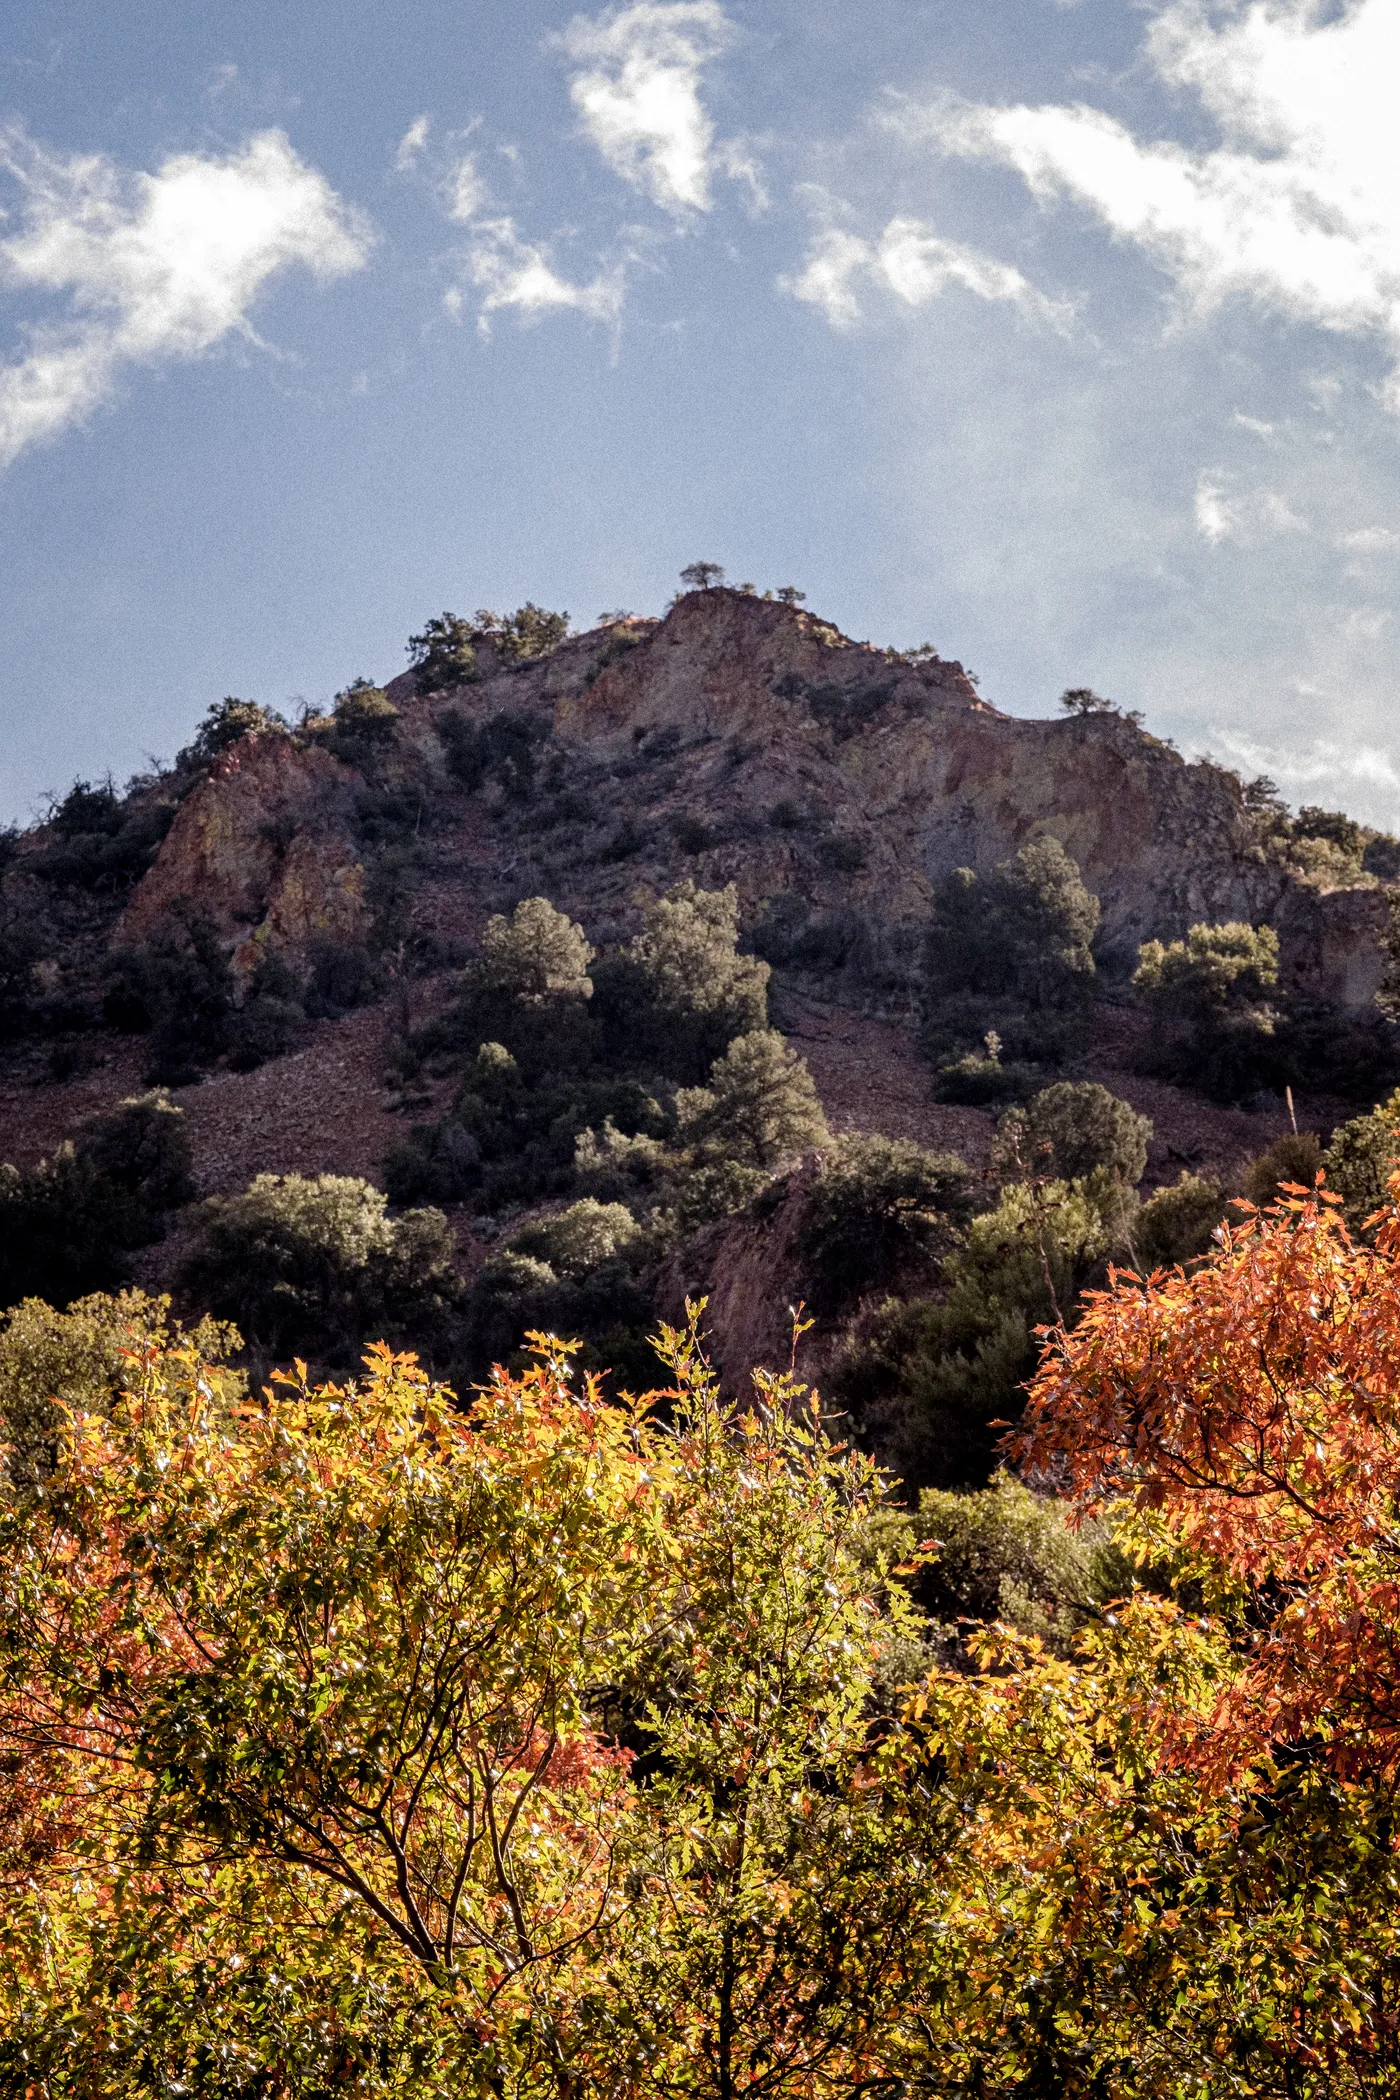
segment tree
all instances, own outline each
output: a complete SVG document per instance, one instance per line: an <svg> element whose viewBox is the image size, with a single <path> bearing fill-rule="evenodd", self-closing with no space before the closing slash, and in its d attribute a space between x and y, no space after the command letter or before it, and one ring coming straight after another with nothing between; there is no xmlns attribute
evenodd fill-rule
<svg viewBox="0 0 1400 2100"><path fill-rule="evenodd" d="M972 1176L957 1155L931 1153L909 1140L846 1133L825 1153L805 1199L797 1246L817 1307L831 1313L874 1290L892 1288L905 1264L949 1249L969 1206Z"/></svg>
<svg viewBox="0 0 1400 2100"><path fill-rule="evenodd" d="M1279 943L1274 928L1230 922L1192 925L1185 939L1166 944L1154 939L1142 945L1133 984L1162 1031L1162 1057L1168 1069L1224 1099L1239 1098L1278 1076L1282 1057L1274 1039L1278 1015L1269 1000L1278 983Z"/></svg>
<svg viewBox="0 0 1400 2100"><path fill-rule="evenodd" d="M364 2095L621 2092L806 2095L877 2067L935 1895L911 1841L923 1812L892 1814L868 1761L868 1701L878 1660L913 1624L879 1535L880 1482L867 1465L828 1446L801 1386L763 1376L742 1418L724 1409L692 1336L668 1336L672 1427L634 1407L610 1407L550 1349L519 1379L497 1376L463 1414L407 1360L376 1352L358 1389L314 1389L289 1378L249 1406L228 1377L184 1348L135 1350L129 1396L99 1416L70 1415L52 1492L0 1504L0 1622L6 1645L2 1832L25 1868L0 1922L0 2079L39 2078L52 2100L180 2086L210 2069L242 2090L352 2087Z"/></svg>
<svg viewBox="0 0 1400 2100"><path fill-rule="evenodd" d="M362 1178L261 1174L241 1196L208 1199L195 1221L195 1235L179 1269L180 1288L195 1302L238 1324L252 1346L274 1358L298 1355L329 1363L352 1363L375 1333L429 1338L459 1296L452 1237L442 1212L424 1208L391 1220L385 1195Z"/></svg>
<svg viewBox="0 0 1400 2100"><path fill-rule="evenodd" d="M128 1195L141 1215L134 1221L137 1230L150 1231L158 1214L189 1204L197 1193L193 1170L193 1153L184 1112L162 1088L124 1101L87 1119L76 1131L74 1141L78 1156Z"/></svg>
<svg viewBox="0 0 1400 2100"><path fill-rule="evenodd" d="M1058 1082L1034 1094L1023 1108L1013 1108L999 1120L995 1151L1002 1171L1019 1176L1042 1174L1051 1179L1074 1181L1104 1169L1127 1188L1135 1187L1146 1170L1148 1145L1153 1133L1152 1123L1107 1089L1093 1082Z"/></svg>
<svg viewBox="0 0 1400 2100"><path fill-rule="evenodd" d="M1087 687L1067 688L1060 696L1059 705L1065 712L1078 717L1116 713L1115 703L1100 696Z"/></svg>
<svg viewBox="0 0 1400 2100"><path fill-rule="evenodd" d="M1385 1205L1390 1178L1400 1163L1400 1089L1368 1114L1350 1120L1335 1131L1323 1159L1328 1186L1342 1198L1349 1229L1359 1235L1371 1217Z"/></svg>
<svg viewBox="0 0 1400 2100"><path fill-rule="evenodd" d="M509 917L494 915L488 922L481 940L487 968L501 989L511 996L537 1006L553 997L592 999L593 987L587 971L595 955L581 928L541 896L521 901Z"/></svg>
<svg viewBox="0 0 1400 2100"><path fill-rule="evenodd" d="M1016 996L1036 1007L1060 1007L1078 996L1094 971L1092 944L1099 921L1100 903L1084 886L1077 866L1057 838L1047 835L1031 840L983 881L970 869L957 869L937 886L925 950L925 964L931 995L936 999L967 992L1001 997Z"/></svg>
<svg viewBox="0 0 1400 2100"><path fill-rule="evenodd" d="M785 586L777 589L774 593L775 601L791 607L796 607L806 602L806 594L792 586Z"/></svg>
<svg viewBox="0 0 1400 2100"><path fill-rule="evenodd" d="M687 591L706 590L724 584L725 570L718 564L702 560L688 565L680 573L680 579Z"/></svg>
<svg viewBox="0 0 1400 2100"><path fill-rule="evenodd" d="M422 695L474 682L477 677L476 652L477 631L468 620L445 611L441 616L429 619L421 633L410 636L407 647L418 693Z"/></svg>
<svg viewBox="0 0 1400 2100"><path fill-rule="evenodd" d="M737 1037L712 1067L706 1087L679 1091L676 1109L680 1138L703 1155L766 1170L824 1143L830 1133L808 1067L775 1030L761 1029Z"/></svg>
<svg viewBox="0 0 1400 2100"><path fill-rule="evenodd" d="M205 769L225 750L248 734L275 732L287 733L288 724L280 713L261 704L229 695L210 705L191 743L179 751L174 762L175 772L193 772Z"/></svg>
<svg viewBox="0 0 1400 2100"><path fill-rule="evenodd" d="M682 1080L700 1080L736 1036L766 1028L769 965L738 951L738 894L733 884L720 891L706 891L687 880L646 907L642 928L621 952L608 957L593 971L598 1003L614 1060L663 1072Z"/></svg>

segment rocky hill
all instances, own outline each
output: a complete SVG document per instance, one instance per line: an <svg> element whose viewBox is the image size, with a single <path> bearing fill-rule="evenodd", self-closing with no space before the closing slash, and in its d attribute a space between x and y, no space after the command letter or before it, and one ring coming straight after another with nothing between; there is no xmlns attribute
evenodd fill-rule
<svg viewBox="0 0 1400 2100"><path fill-rule="evenodd" d="M1058 838L1102 905L1097 950L1103 996L1058 1076L1099 1081L1152 1117L1147 1188L1190 1166L1227 1180L1288 1125L1279 1093L1221 1106L1153 1074L1126 981L1144 939L1173 940L1198 921L1268 923L1278 930L1282 994L1371 1026L1395 855L1309 833L1227 770L1182 756L1136 721L1102 705L1039 722L1004 715L955 663L856 643L800 605L715 588L682 595L662 619L621 618L532 654L511 648L509 629L478 631L465 676L409 671L293 731L257 717L126 793L77 788L48 823L9 841L0 901L1 1155L27 1168L81 1121L152 1076L149 1022L129 971L195 920L229 967L225 1047L175 1079L193 1139L195 1178L205 1194L235 1192L257 1171L355 1173L376 1180L406 1128L446 1114L461 1075L403 1057L403 1044L447 1009L490 916L543 895L606 951L635 932L645 902L687 879L708 893L735 886L744 943L772 963L771 1016L809 1065L832 1129L879 1132L984 1164L994 1113L945 1099L917 1042L924 933L937 884L958 867L987 876L1030 840ZM705 1284L734 1359L773 1344L771 1303L785 1293L783 1238L750 1217L712 1227L668 1267L670 1309ZM501 1219L449 1204L466 1273L500 1237ZM1297 1087L1302 1118L1323 1133L1356 1108L1312 1081ZM158 1246L137 1263L157 1283L168 1253Z"/></svg>

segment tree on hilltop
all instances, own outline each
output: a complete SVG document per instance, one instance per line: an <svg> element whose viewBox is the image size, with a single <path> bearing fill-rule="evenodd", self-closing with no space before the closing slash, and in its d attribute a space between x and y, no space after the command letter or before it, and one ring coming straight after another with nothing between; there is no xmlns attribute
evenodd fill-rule
<svg viewBox="0 0 1400 2100"><path fill-rule="evenodd" d="M722 566L714 562L698 561L685 566L680 573L680 579L687 591L706 590L724 584L725 572Z"/></svg>

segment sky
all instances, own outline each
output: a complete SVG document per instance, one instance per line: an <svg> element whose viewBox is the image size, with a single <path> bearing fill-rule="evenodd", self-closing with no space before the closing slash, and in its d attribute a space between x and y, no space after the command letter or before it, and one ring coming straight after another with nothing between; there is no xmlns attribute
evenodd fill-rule
<svg viewBox="0 0 1400 2100"><path fill-rule="evenodd" d="M587 12L546 0L241 0L8 0L0 44L0 820L28 821L71 782L168 760L213 700L231 692L296 714L360 676L392 677L426 617L537 601L590 626L606 611L661 612L687 562L718 561L732 582L794 586L852 636L961 659L999 707L1047 716L1065 687L1091 685L1194 754L1273 776L1286 795L1400 828L1400 627L1400 157L1394 147L1400 0L976 0L641 0Z"/></svg>

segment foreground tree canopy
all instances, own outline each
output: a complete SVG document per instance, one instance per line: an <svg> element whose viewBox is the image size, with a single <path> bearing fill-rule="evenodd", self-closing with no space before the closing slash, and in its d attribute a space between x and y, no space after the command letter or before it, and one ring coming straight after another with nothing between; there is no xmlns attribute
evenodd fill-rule
<svg viewBox="0 0 1400 2100"><path fill-rule="evenodd" d="M185 1336L124 1301L120 1376L87 1332L46 1443L19 1364L30 1435L0 1507L0 2089L48 2100L156 2095L1085 2095L1382 2095L1400 2082L1400 1929L1393 1811L1400 1724L1393 1660L1400 1637L1400 1212L1355 1245L1326 1195L1299 1193L1231 1235L1195 1273L1115 1278L1070 1332L1049 1335L1022 1452L1126 1555L1121 1603L1078 1605L1079 1636L1054 1648L994 1622L936 1641L917 1599L939 1556L790 1377L761 1377L741 1408L724 1405L691 1333L666 1336L669 1385L646 1402L609 1404L545 1337L524 1376L500 1375L466 1407L385 1349L344 1389L291 1379L254 1398L217 1356L228 1335ZM26 1307L22 1327L63 1380L54 1316Z"/></svg>

